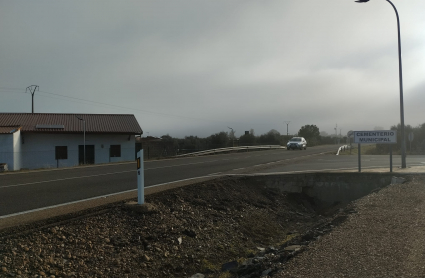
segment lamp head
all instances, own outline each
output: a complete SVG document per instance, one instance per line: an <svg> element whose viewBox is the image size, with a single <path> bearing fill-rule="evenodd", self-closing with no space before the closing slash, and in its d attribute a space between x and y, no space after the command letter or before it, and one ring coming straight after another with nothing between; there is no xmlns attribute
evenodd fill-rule
<svg viewBox="0 0 425 278"><path fill-rule="evenodd" d="M354 2L361 3L365 3L369 1L370 0L359 0Z"/></svg>

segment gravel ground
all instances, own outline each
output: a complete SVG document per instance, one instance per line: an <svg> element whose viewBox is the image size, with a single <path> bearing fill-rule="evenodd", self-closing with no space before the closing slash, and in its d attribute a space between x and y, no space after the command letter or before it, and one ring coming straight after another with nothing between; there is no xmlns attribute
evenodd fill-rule
<svg viewBox="0 0 425 278"><path fill-rule="evenodd" d="M54 277L190 277L196 273L202 273L196 277L236 277L240 278L277 277L425 277L425 216L425 176L415 175L408 183L389 186L345 206L338 205L318 210L308 197L298 194L281 193L239 178L226 178L208 181L147 196L147 202L153 206L153 214L139 214L127 209L123 204L113 204L91 215L64 221L56 224L49 222L40 226L34 225L26 232L15 230L0 233L0 277Z"/></svg>
<svg viewBox="0 0 425 278"><path fill-rule="evenodd" d="M350 214L346 222L308 246L307 250L298 255L287 263L283 271L272 277L402 277L425 277L425 176L416 176L409 183L392 185L358 200L352 205L356 212Z"/></svg>
<svg viewBox="0 0 425 278"><path fill-rule="evenodd" d="M276 258L277 249L270 246L288 245L292 239L327 219L317 214L309 200L299 194L281 193L258 184L248 182L241 179L225 178L192 185L147 196L147 201L153 208L152 214L140 214L127 209L123 204L116 204L96 214L69 220L62 223L49 223L40 227L36 226L24 233L0 233L0 277L54 277L189 277L201 271L206 277L229 277L230 273L221 274L222 265L228 263L225 268L230 269L244 261L247 256L258 256L242 271L254 277L273 266L265 258ZM287 258L295 252L282 250L278 255Z"/></svg>

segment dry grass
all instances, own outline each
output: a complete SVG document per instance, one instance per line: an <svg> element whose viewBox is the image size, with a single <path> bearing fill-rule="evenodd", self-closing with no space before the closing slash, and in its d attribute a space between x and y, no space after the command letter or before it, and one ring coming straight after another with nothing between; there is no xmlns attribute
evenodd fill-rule
<svg viewBox="0 0 425 278"><path fill-rule="evenodd" d="M377 145L373 144L371 145L362 145L361 148L361 154L364 155L368 155L375 154L376 146ZM352 148L350 151L349 149L341 152L340 151L339 155L358 155L358 145L356 144L352 144Z"/></svg>

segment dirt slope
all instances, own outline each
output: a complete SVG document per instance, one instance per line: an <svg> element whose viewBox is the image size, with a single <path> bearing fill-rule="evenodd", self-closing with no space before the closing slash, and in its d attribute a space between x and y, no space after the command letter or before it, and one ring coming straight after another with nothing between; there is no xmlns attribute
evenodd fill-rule
<svg viewBox="0 0 425 278"><path fill-rule="evenodd" d="M32 230L28 232L13 230L0 236L0 277L189 277L196 273L202 273L207 277L226 277L235 276L254 277L265 270L271 275L276 265L272 263L274 258L282 256L286 259L293 255L294 251L278 251L292 244L305 244L323 232L312 228L325 225L330 219L320 215L327 213L315 211L314 203L301 195L282 193L266 188L260 184L252 184L243 179L224 178L172 190L148 196L146 202L154 206L154 211L149 214L140 214L126 209L122 203L109 206L102 213L67 221L65 223L39 227L35 225L31 226ZM259 259L246 263L246 258L255 256ZM229 272L221 272L222 268L232 270ZM334 210L329 210L327 214L332 214Z"/></svg>

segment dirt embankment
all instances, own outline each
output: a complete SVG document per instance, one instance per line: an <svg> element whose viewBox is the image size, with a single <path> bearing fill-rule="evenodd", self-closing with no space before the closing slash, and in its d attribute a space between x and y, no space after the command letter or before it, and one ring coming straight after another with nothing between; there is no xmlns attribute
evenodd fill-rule
<svg viewBox="0 0 425 278"><path fill-rule="evenodd" d="M121 204L110 205L101 213L47 226L32 225L29 232L10 230L0 234L0 277L189 277L196 273L201 273L207 277L249 277L272 276L283 263L296 253L303 250L303 246L328 230L344 217L336 218L333 223L330 221L338 207L331 208L326 211L317 211L312 201L301 195L284 193L269 189L260 184L253 184L244 179L224 178L179 188L148 196L146 202L152 204L155 208L151 214L141 214L128 210Z"/></svg>

